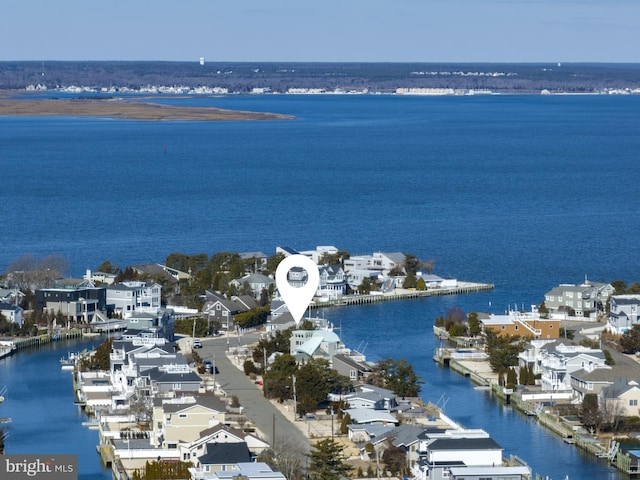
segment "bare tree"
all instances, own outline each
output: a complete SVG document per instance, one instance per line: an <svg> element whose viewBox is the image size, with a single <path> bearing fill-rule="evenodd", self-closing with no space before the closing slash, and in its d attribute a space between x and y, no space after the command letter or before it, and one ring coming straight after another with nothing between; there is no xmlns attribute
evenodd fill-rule
<svg viewBox="0 0 640 480"><path fill-rule="evenodd" d="M291 438L285 437L278 437L271 449L265 451L259 456L259 460L266 463L276 470L282 472L285 477L290 480L300 480L304 478L306 460L307 456L303 449L303 446L294 442Z"/></svg>

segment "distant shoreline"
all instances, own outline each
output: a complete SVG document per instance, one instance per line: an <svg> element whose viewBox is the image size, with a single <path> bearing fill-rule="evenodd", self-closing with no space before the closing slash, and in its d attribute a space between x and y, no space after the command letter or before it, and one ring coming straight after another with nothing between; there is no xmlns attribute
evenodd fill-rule
<svg viewBox="0 0 640 480"><path fill-rule="evenodd" d="M272 113L237 111L208 107L191 107L163 105L132 100L119 97L112 97L108 99L11 99L6 93L0 96L0 116L65 116L98 117L120 119L158 121L239 121L262 120L286 120L294 117Z"/></svg>

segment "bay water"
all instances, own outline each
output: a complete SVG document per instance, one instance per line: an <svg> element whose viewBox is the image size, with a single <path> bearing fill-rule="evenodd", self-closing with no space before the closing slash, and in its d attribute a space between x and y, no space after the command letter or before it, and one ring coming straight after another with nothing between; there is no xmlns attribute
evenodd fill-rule
<svg viewBox="0 0 640 480"><path fill-rule="evenodd" d="M157 97L153 101L290 114L294 120L258 122L153 122L91 118L0 118L0 208L6 226L0 234L0 271L22 256L62 255L71 261L71 275L77 276L107 260L120 266L163 261L170 252L213 254L220 251L263 251L270 256L278 245L305 250L320 245L334 245L355 254L397 250L435 261L435 274L496 284L493 292L326 310L325 315L341 327L347 345L364 348L368 358L405 357L423 378L423 399L443 405L446 413L466 426L486 429L506 451L523 457L538 473L555 478L617 478L615 471L570 447L543 429L477 390L469 381L437 366L431 359L436 344L432 332L433 320L452 307L496 313L541 302L546 291L561 283L623 279L628 283L639 280L637 226L640 215L640 197L635 190L640 171L640 96L512 96L450 97L241 95L221 97ZM21 435L15 418L6 450L27 452L35 443L32 435ZM24 353L0 364L0 384L15 390L16 359L27 358ZM52 396L53 410L72 407L71 386L59 384L66 394ZM18 377L37 391L38 369ZM67 453L73 453L89 442L69 440ZM100 470L97 456L93 450L94 466L80 466L86 473ZM71 422L53 419L52 429L65 430ZM34 354L34 362L49 363L44 355Z"/></svg>

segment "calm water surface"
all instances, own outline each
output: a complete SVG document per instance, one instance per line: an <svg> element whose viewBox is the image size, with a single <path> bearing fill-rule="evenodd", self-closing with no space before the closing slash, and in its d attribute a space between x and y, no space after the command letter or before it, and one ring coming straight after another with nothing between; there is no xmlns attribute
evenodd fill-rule
<svg viewBox="0 0 640 480"><path fill-rule="evenodd" d="M552 286L589 279L638 281L640 254L634 226L640 223L640 196L635 193L640 172L640 96L555 96L418 98L383 96L273 96L161 99L165 102L284 113L297 117L291 121L245 122L154 122L69 118L0 118L0 160L4 168L0 183L0 207L6 227L0 234L0 271L21 256L61 254L71 260L71 274L78 276L108 259L121 267L142 262L162 262L170 252L264 251L270 256L277 245L306 249L331 244L356 254L377 251L402 251L435 261L435 274L497 284L494 291L481 294L330 310L350 347L365 346L370 359L405 356L423 377L425 400L446 402L444 411L468 427L486 428L505 449L526 459L536 472L556 478L616 478L609 468L580 455L578 451L475 389L466 380L433 364L432 321L452 306L502 313L509 305L537 305ZM94 447L96 434L78 427L67 442L70 452L92 443L85 472L100 471ZM8 447L29 451L37 425L23 426L14 422ZM51 411L73 409L69 378L61 376L59 397L47 392ZM43 354L25 354L33 361L33 374L19 377L37 391ZM10 384L12 390L25 388L7 380L7 363L0 365L0 384ZM58 423L59 429L71 428L71 421ZM47 409L34 404L28 412Z"/></svg>
<svg viewBox="0 0 640 480"><path fill-rule="evenodd" d="M69 352L78 352L96 347L101 340L92 341L68 341L58 342L37 348L29 349L0 360L0 384L7 387L6 399L0 410L0 416L11 418L12 422L6 428L7 437L5 450L7 454L78 454L79 479L111 479L110 473L101 466L96 449L98 442L97 432L81 425L88 420L82 409L74 404L72 372L61 370L60 358L67 356Z"/></svg>

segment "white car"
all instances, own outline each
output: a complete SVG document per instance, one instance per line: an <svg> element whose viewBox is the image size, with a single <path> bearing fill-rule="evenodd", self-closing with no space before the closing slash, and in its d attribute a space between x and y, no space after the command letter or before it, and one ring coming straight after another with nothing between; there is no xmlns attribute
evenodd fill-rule
<svg viewBox="0 0 640 480"><path fill-rule="evenodd" d="M193 346L193 348L202 348L202 344L200 340L198 339L194 339Z"/></svg>

